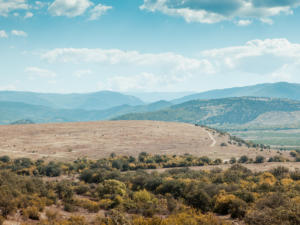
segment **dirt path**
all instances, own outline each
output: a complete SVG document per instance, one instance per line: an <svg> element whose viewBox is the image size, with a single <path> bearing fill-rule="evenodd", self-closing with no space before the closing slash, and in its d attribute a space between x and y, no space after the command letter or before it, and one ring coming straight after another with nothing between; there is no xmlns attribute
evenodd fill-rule
<svg viewBox="0 0 300 225"><path fill-rule="evenodd" d="M212 141L212 145L211 143L210 147L214 147L216 144L217 143L215 139L212 134L208 131L206 131Z"/></svg>

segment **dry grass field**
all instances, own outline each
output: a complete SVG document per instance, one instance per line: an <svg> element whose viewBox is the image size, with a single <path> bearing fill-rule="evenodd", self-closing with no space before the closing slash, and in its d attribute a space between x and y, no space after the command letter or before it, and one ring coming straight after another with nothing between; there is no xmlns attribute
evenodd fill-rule
<svg viewBox="0 0 300 225"><path fill-rule="evenodd" d="M236 145L228 144L229 137L220 135L212 131L189 124L181 123L142 121L107 121L103 122L94 122L72 123L50 124L18 125L0 126L0 155L8 155L11 157L29 157L34 159L41 158L52 160L53 159L66 161L75 159L81 157L86 157L90 159L97 159L108 156L113 152L120 155L131 155L135 156L144 151L153 154L166 154L168 155L189 153L198 156L207 156L214 159L219 158L225 160L243 155L253 158L257 155L262 155L267 158L278 154L277 151L267 150L262 152L257 149L249 149L245 146L240 147ZM220 143L226 143L227 146L222 147ZM288 153L283 153L283 156L288 157Z"/></svg>

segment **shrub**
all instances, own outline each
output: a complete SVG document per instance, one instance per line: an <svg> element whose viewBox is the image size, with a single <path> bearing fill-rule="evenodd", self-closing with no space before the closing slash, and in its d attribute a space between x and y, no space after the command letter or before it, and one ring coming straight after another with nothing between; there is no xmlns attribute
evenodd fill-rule
<svg viewBox="0 0 300 225"><path fill-rule="evenodd" d="M245 155L243 155L243 157L242 155L238 161L240 163L244 163L248 162L249 158Z"/></svg>
<svg viewBox="0 0 300 225"><path fill-rule="evenodd" d="M235 164L237 161L235 157L232 157L229 162L231 163L229 164Z"/></svg>
<svg viewBox="0 0 300 225"><path fill-rule="evenodd" d="M298 154L294 151L291 151L290 154L290 156L295 158L297 155Z"/></svg>
<svg viewBox="0 0 300 225"><path fill-rule="evenodd" d="M231 217L234 218L239 218L244 217L244 216L246 212L246 203L242 200L231 194L229 194L221 193L221 194L217 196L215 204L215 209L214 207L215 212L219 213L223 215L231 214Z"/></svg>
<svg viewBox="0 0 300 225"><path fill-rule="evenodd" d="M0 159L0 161L6 163L10 162L10 157L8 156L1 156Z"/></svg>
<svg viewBox="0 0 300 225"><path fill-rule="evenodd" d="M255 163L264 163L265 159L265 157L258 155L260 156L256 156Z"/></svg>
<svg viewBox="0 0 300 225"><path fill-rule="evenodd" d="M23 216L25 216L27 218L34 220L39 220L39 210L35 207L29 207L25 209L23 209Z"/></svg>

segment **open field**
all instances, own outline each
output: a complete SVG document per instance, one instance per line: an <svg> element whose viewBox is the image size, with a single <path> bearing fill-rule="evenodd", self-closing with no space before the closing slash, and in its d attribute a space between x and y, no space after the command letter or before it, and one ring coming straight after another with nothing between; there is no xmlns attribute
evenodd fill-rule
<svg viewBox="0 0 300 225"><path fill-rule="evenodd" d="M199 127L190 124L167 122L145 121L106 121L104 122L94 122L47 124L19 125L0 126L0 154L15 157L29 157L35 159L39 158L63 160L73 160L80 157L86 157L92 159L97 159L108 156L113 152L119 155L131 155L135 156L144 151L153 154L164 154L168 155L188 153L197 156L207 156L213 159L220 158L224 160L228 160L232 157L239 157L243 155L253 158L257 155L262 155L267 158L278 154L277 151L267 150L261 151L257 149L249 149L245 146L237 146L237 144L228 144L229 136L222 136L214 131ZM283 152L283 157L289 157L288 152ZM222 147L221 143L226 143L226 146Z"/></svg>
<svg viewBox="0 0 300 225"><path fill-rule="evenodd" d="M256 129L245 131L234 131L230 132L232 135L237 136L243 139L255 142L255 143L262 144L270 145L272 148L281 149L300 149L300 129L296 128L292 129L276 129L254 130Z"/></svg>

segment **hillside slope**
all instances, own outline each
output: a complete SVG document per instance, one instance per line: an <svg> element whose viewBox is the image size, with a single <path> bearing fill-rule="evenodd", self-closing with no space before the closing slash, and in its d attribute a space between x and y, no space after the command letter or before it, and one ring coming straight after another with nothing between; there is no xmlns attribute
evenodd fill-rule
<svg viewBox="0 0 300 225"><path fill-rule="evenodd" d="M263 153L259 150L237 145L237 143L229 142L229 135L221 135L215 131L190 124L166 122L144 121L104 121L100 122L65 123L53 124L13 125L0 126L0 154L15 157L43 158L48 159L73 160L78 158L87 157L93 159L97 159L108 156L113 152L119 155L131 155L136 156L142 152L147 152L153 154L180 155L187 153L197 156L207 156L214 159L219 158L227 160L233 157L239 157L243 155L247 155L252 158L259 154ZM276 151L268 150L264 150L265 157L277 155ZM227 146L220 146L225 142ZM289 153L284 153L287 158Z"/></svg>
<svg viewBox="0 0 300 225"><path fill-rule="evenodd" d="M144 113L132 113L115 118L115 120L148 120L171 121L194 123L208 125L221 125L226 124L239 125L249 123L265 113L274 112L295 112L300 111L300 102L291 100L283 99L260 98L254 97L244 97L240 98L230 98L206 100L195 100L172 106L165 109L154 112Z"/></svg>
<svg viewBox="0 0 300 225"><path fill-rule="evenodd" d="M216 90L213 90L205 92L190 95L171 101L175 104L177 104L192 100L201 99L215 99L219 98L238 97L250 96L257 97L285 98L296 100L300 100L300 84L281 82L277 83L261 84L250 86L232 88Z"/></svg>

